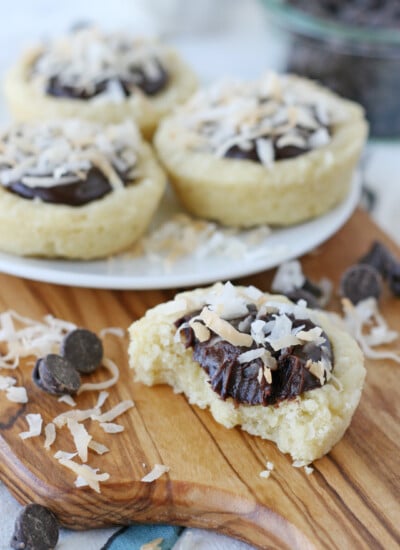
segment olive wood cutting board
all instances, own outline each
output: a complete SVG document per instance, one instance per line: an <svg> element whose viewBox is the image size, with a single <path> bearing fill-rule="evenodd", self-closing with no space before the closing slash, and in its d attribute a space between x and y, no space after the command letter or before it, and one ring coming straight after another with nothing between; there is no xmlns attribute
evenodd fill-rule
<svg viewBox="0 0 400 550"><path fill-rule="evenodd" d="M111 474L110 480L101 484L102 491L99 495L90 488L74 488L75 475L57 463L53 456L55 450L73 451L73 445L68 429L62 428L52 452L44 450L42 436L22 441L17 434L27 429L25 414L41 412L45 424L69 407L35 387L31 381L31 364L24 363L17 371L1 371L18 378L19 384L26 386L30 399L26 405L10 403L0 391L0 478L21 503L36 502L49 506L64 525L74 529L84 529L131 522L162 522L213 529L265 549L276 548L395 549L400 543L400 466L400 365L390 361L367 361L367 378L360 405L346 434L328 455L314 463L314 474L307 476L302 468L294 468L289 457L280 453L275 445L236 429L228 430L215 422L208 411L190 406L182 395L176 395L166 386L150 388L134 383L127 364L126 342L109 336L106 344L108 355L120 365L121 379L112 390L104 411L121 400L132 398L136 406L117 420L126 430L118 434L105 434L96 426L90 429L95 439L107 445L112 451L100 457L90 453L90 465ZM172 297L175 291L111 291L63 287L0 275L0 311L10 308L37 319L48 313L96 331L106 326L126 327L151 307ZM328 276L337 284L344 269L358 259L375 239L383 240L398 254L398 249L371 221L366 213L358 210L344 227L330 240L303 259L304 272L312 279ZM381 303L381 309L390 326L400 331L400 302L386 292ZM169 466L171 471L151 484L139 481L157 462ZM268 291L273 272L266 272L240 281ZM79 409L95 405L98 392L88 392L77 397ZM268 480L259 475L268 459L276 465ZM329 306L337 310L340 301L335 296ZM96 373L93 377L104 377L104 373Z"/></svg>

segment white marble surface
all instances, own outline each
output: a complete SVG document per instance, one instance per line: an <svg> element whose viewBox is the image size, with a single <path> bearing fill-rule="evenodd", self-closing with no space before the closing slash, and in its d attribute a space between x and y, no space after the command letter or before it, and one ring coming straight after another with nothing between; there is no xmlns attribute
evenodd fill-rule
<svg viewBox="0 0 400 550"><path fill-rule="evenodd" d="M149 1L117 0L110 2L98 0L71 0L62 3L51 0L14 0L3 7L2 19L3 27L0 39L0 72L2 76L9 65L15 60L22 48L38 39L56 35L77 21L88 20L94 21L107 28L124 27L136 32L153 34L162 31L177 45L205 82L223 75L255 76L267 68L279 68L285 50L274 39L275 31L265 23L264 16L256 0L207 1L203 4L209 10L205 15L194 17L179 9L179 1L172 1L175 12L180 14L178 23L169 20L165 11L168 7L168 0ZM368 145L365 175L365 181L369 188L377 192L378 196L374 217L389 234L400 243L400 184L398 177L400 170L400 145L383 143ZM10 496L4 486L0 485L0 550L7 549L14 519L19 507L15 500ZM232 549L243 550L247 546L234 543L228 539L210 536L200 531L185 534L186 539L179 542L176 548ZM109 535L111 530L93 532L88 538L79 533L64 531L59 548L63 550L83 548L90 550L98 550ZM0 120L7 120L7 111L0 99ZM158 5L158 18L151 10ZM213 27L212 32L203 32L207 26ZM218 21L218 31L214 21Z"/></svg>

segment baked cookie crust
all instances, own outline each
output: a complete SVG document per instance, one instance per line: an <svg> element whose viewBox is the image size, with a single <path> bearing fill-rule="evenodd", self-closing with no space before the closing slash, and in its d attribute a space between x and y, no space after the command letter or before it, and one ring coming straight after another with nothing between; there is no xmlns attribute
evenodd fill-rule
<svg viewBox="0 0 400 550"><path fill-rule="evenodd" d="M56 257L74 259L91 259L104 257L122 250L133 243L146 229L160 201L166 185L166 176L156 159L151 147L146 143L141 142L137 153L137 167L140 171L139 176L125 186L115 188L103 197L80 206L72 206L48 203L38 199L29 200L11 192L0 184L0 251L26 256Z"/></svg>
<svg viewBox="0 0 400 550"><path fill-rule="evenodd" d="M31 77L35 64L45 50L43 46L37 46L26 51L6 76L4 84L4 91L7 103L14 119L22 122L27 121L66 118L82 118L99 123L119 123L131 118L136 122L145 138L151 138L160 120L176 106L184 101L193 93L197 86L197 79L193 72L174 49L167 46L163 47L163 61L169 74L169 81L165 88L155 95L148 96L138 88L133 94L121 100L107 99L101 100L96 96L90 99L74 99L62 97L56 97L46 94L44 90L37 87Z"/></svg>
<svg viewBox="0 0 400 550"><path fill-rule="evenodd" d="M287 75L288 83L301 88L310 101L318 101L335 114L331 127L331 134L329 142L294 158L276 161L269 167L252 160L224 158L196 149L196 135L188 129L186 120L195 110L190 101L161 122L155 137L155 145L157 153L168 173L182 204L193 215L217 221L228 226L249 227L260 224L283 226L299 223L322 215L344 199L348 192L355 169L367 135L367 127L362 108L305 79Z"/></svg>
<svg viewBox="0 0 400 550"><path fill-rule="evenodd" d="M249 433L275 442L283 453L289 453L294 460L307 464L327 453L341 438L348 427L360 399L365 373L362 354L357 344L351 336L333 324L321 311L308 310L309 318L324 329L332 345L334 357L334 376L321 387L306 392L294 399L267 406L257 405L235 404L231 398L223 400L212 390L206 373L192 357L192 348L186 349L176 335L175 321L189 310L197 310L207 303L211 293L221 292L222 284L218 283L212 287L178 294L173 301L162 304L148 311L143 318L133 323L129 330L130 335L129 358L131 368L135 371L135 380L150 386L157 384L170 384L176 393L184 393L190 403L203 408L209 408L214 419L228 428L239 426ZM262 300L290 304L285 297L265 294ZM248 292L244 287L238 287L239 291Z"/></svg>

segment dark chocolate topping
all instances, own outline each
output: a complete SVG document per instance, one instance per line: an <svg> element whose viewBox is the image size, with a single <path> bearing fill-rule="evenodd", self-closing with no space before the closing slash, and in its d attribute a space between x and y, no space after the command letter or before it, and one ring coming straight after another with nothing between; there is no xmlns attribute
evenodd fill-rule
<svg viewBox="0 0 400 550"><path fill-rule="evenodd" d="M157 61L158 69L158 73L157 77L149 77L143 69L139 66L135 67L131 67L130 72L131 79L127 78L112 79L119 82L126 98L135 93L135 88L140 88L146 95L151 96L155 95L161 91L167 86L169 79L169 75L165 68ZM46 93L53 96L74 99L88 100L104 92L107 88L110 79L102 80L93 85L91 89L71 86L63 83L61 76L54 76L49 79L46 89Z"/></svg>
<svg viewBox="0 0 400 550"><path fill-rule="evenodd" d="M47 187L32 187L25 185L20 181L14 182L4 188L26 199L31 199L38 198L47 203L62 204L72 206L81 206L93 201L100 199L112 191L112 187L107 177L96 167L92 167L86 174L85 179L77 179L77 181L72 183ZM127 184L126 178L120 173L121 178L125 185Z"/></svg>
<svg viewBox="0 0 400 550"><path fill-rule="evenodd" d="M259 373L264 364L259 357L247 363L240 363L237 357L250 349L245 347L236 347L213 333L209 341L201 342L195 337L194 331L188 326L180 331L185 347L193 347L193 357L208 374L212 389L224 399L231 397L235 402L253 405L266 405L277 404L284 400L293 399L304 392L321 387L319 379L314 376L306 366L308 360L316 362L322 359L326 360L333 364L333 352L327 336L323 331L321 335L326 339L326 344L318 346L312 342L301 345L292 346L276 352L267 344L267 349L277 361L277 368L271 372L272 376L272 383L268 384L264 376L259 381ZM304 330L311 330L316 326L310 319L295 319L289 315L293 323L293 328L304 326ZM246 319L249 330L251 322L256 319L256 312L250 310L249 315L230 321L235 328ZM198 313L194 312L178 320L175 325L179 327ZM267 322L275 318L270 314L259 318ZM255 343L251 349L257 348Z"/></svg>

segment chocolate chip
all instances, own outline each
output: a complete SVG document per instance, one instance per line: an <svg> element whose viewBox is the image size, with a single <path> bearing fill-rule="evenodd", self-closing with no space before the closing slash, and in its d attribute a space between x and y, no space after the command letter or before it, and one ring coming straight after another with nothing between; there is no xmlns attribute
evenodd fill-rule
<svg viewBox="0 0 400 550"><path fill-rule="evenodd" d="M59 528L57 520L54 514L46 507L36 504L30 504L25 506L16 519L13 536L10 542L11 547L17 550L53 550L57 545L59 534Z"/></svg>
<svg viewBox="0 0 400 550"><path fill-rule="evenodd" d="M50 354L46 356L38 359L33 371L33 380L39 387L49 393L56 395L62 395L67 394L72 395L76 393L80 386L80 375L71 363L66 358L56 354Z"/></svg>
<svg viewBox="0 0 400 550"><path fill-rule="evenodd" d="M369 250L359 261L360 264L364 264L369 265L373 267L378 271L379 271L384 278L388 277L389 274L395 261L391 253L385 245L378 241L375 241Z"/></svg>
<svg viewBox="0 0 400 550"><path fill-rule="evenodd" d="M85 374L93 372L101 363L103 356L103 346L101 340L92 332L86 329L76 329L68 334L64 339L61 348L61 353L76 369L78 371Z"/></svg>
<svg viewBox="0 0 400 550"><path fill-rule="evenodd" d="M400 262L397 263L392 265L392 268L389 274L388 279L389 288L396 297L400 297Z"/></svg>
<svg viewBox="0 0 400 550"><path fill-rule="evenodd" d="M304 288L294 289L293 291L286 293L286 296L292 301L297 303L300 300L305 300L307 303L307 307L314 309L320 307L319 302L316 296L310 292L304 289Z"/></svg>
<svg viewBox="0 0 400 550"><path fill-rule="evenodd" d="M363 264L358 264L347 269L343 275L341 280L340 287L341 295L348 298L353 304L355 304L369 297L373 297L379 299L382 289L382 282L380 274L374 267Z"/></svg>

